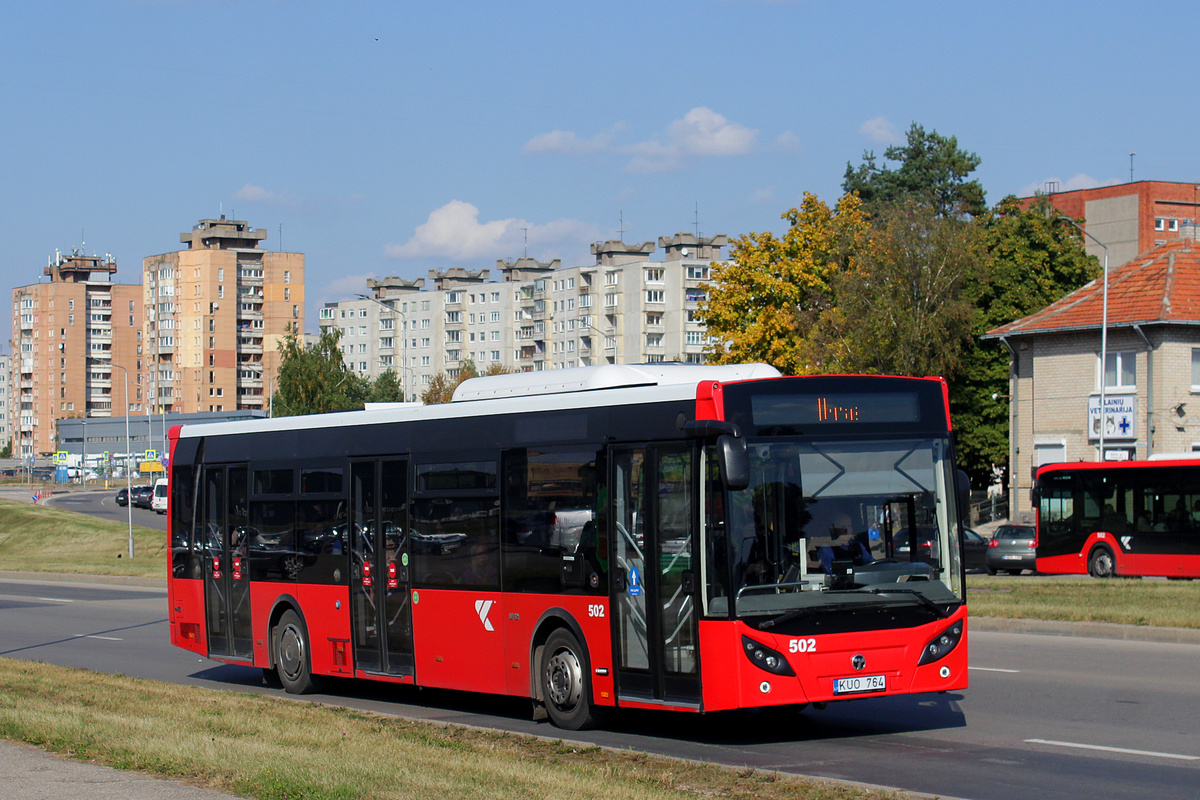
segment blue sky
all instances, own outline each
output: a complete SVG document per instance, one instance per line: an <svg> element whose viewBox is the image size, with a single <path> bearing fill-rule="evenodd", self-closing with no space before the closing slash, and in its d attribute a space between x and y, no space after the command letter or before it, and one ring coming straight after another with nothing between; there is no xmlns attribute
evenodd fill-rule
<svg viewBox="0 0 1200 800"><path fill-rule="evenodd" d="M1200 76L1194 4L1098 2L906 3L761 0L559 3L437 2L433 3L153 0L71 2L8 3L0 39L0 188L0 273L4 289L37 281L54 250L114 255L121 283L138 282L142 257L179 249L178 234L221 212L268 230L267 247L306 253L309 328L321 303L363 292L367 276L423 277L433 267L493 268L497 258L561 258L566 265L590 264L589 243L613 237L638 243L681 231L735 235L784 227L779 217L808 191L835 202L847 164L900 141L912 121L951 136L983 159L978 176L991 203L1056 181L1066 189L1129 181L1131 151L1136 180L1200 181L1196 91ZM11 318L0 321L7 342Z"/></svg>

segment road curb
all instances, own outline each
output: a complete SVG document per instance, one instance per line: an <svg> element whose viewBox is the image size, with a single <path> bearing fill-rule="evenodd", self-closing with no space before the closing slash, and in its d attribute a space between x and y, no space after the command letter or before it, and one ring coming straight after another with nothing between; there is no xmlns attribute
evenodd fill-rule
<svg viewBox="0 0 1200 800"><path fill-rule="evenodd" d="M1112 623L1079 621L1073 622L969 616L970 629L974 631L1015 633L1169 643L1200 644L1200 629L1133 625Z"/></svg>
<svg viewBox="0 0 1200 800"><path fill-rule="evenodd" d="M62 583L74 583L82 585L105 585L132 586L165 589L167 584L165 574L162 578L150 577L84 574L26 571L0 570L0 579L19 581L36 581Z"/></svg>

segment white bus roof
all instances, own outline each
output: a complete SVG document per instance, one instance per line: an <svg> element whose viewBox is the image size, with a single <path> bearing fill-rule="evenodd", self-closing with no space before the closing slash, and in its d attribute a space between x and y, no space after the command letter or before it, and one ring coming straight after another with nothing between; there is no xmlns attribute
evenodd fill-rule
<svg viewBox="0 0 1200 800"><path fill-rule="evenodd" d="M728 382L781 376L777 369L766 364L712 365L655 364L651 365L612 365L490 376L464 381L462 387L479 380L485 390L476 397L464 399L456 391L454 402L446 404L385 404L373 409L322 414L184 425L179 435L184 438L258 432L342 427L404 421L448 419L470 416L636 404L695 398L697 384L706 381ZM508 379L499 383L507 388L487 389L496 378ZM573 373L564 380L553 373Z"/></svg>
<svg viewBox="0 0 1200 800"><path fill-rule="evenodd" d="M656 386L685 383L698 383L705 380L724 382L781 376L779 371L768 364L710 365L696 365L676 363L625 365L614 364L484 376L466 380L455 390L452 402L589 391L640 386Z"/></svg>

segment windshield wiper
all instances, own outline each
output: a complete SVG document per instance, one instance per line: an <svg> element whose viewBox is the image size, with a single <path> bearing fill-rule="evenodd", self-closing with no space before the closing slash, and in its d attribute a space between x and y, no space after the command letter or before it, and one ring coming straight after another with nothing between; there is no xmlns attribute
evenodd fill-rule
<svg viewBox="0 0 1200 800"><path fill-rule="evenodd" d="M861 591L878 595L897 594L904 594L912 596L919 600L921 604L925 606L935 613L940 619L949 616L949 613L919 590L902 588L869 588Z"/></svg>

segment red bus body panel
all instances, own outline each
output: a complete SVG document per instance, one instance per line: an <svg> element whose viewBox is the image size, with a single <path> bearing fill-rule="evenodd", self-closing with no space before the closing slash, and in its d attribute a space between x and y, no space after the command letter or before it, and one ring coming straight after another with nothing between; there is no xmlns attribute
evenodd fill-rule
<svg viewBox="0 0 1200 800"><path fill-rule="evenodd" d="M207 656L205 615L204 580L174 578L168 580L169 626L172 644Z"/></svg>
<svg viewBox="0 0 1200 800"><path fill-rule="evenodd" d="M422 686L530 697L534 678L531 672L532 641L542 619L549 614L576 628L583 636L592 667L594 696L598 705L613 705L612 660L606 598L579 596L528 595L478 591L420 589L414 591L413 622L417 683ZM607 671L605 676L595 676L596 669Z"/></svg>
<svg viewBox="0 0 1200 800"><path fill-rule="evenodd" d="M953 616L915 628L875 631L860 631L804 637L775 635L757 630L739 622L707 621L700 622L701 657L704 671L720 680L702 680L704 711L835 701L848 698L833 694L833 679L865 675L886 675L887 692L855 694L853 698L965 689L968 685L967 608L963 606ZM743 652L742 635L780 652L797 675L780 676L754 666ZM931 664L917 666L925 646L956 621L961 621L965 628L959 645L945 657ZM851 664L856 654L865 657L865 665L860 673ZM943 668L949 669L943 678Z"/></svg>
<svg viewBox="0 0 1200 800"><path fill-rule="evenodd" d="M343 585L295 584L272 582L251 582L250 589L253 647L253 665L265 668L270 665L269 644L269 623L277 604L290 598L297 601L301 615L308 630L312 673L320 675L351 676L353 672L349 610L349 588Z"/></svg>

